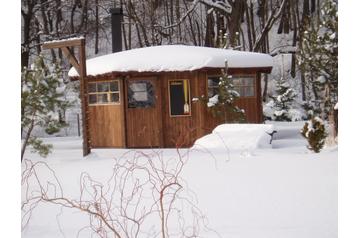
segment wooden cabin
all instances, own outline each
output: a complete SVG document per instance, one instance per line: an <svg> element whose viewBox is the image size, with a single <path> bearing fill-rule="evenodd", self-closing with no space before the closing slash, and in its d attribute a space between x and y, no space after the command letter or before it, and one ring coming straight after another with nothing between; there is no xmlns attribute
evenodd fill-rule
<svg viewBox="0 0 358 238"><path fill-rule="evenodd" d="M271 73L273 61L271 56L264 54L212 48L178 45L169 45L143 48L119 52L90 59L86 61L87 75L84 81L86 92L87 123L90 148L104 148L108 147L121 148L186 147L191 146L195 140L211 132L221 122L208 111L207 105L199 101L193 101L193 98L197 98L203 95L210 97L215 94L221 73L227 59L229 69L229 73L232 77L235 88L240 94L237 104L241 108L245 110L247 123L261 123L263 119L261 92L261 73ZM69 76L73 79L79 78L76 70L70 69Z"/></svg>

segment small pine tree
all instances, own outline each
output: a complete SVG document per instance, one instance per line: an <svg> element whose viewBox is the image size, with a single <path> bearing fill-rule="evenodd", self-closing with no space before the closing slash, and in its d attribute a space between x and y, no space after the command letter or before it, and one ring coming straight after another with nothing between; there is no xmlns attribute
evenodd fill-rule
<svg viewBox="0 0 358 238"><path fill-rule="evenodd" d="M232 77L228 73L228 64L226 60L225 65L225 69L222 70L222 75L219 82L218 86L218 90L217 94L210 98L202 98L204 102L206 102L210 112L212 113L214 117L218 117L226 123L241 123L246 121L244 111L239 108L239 107L235 105L235 101L239 98L239 94L234 88L232 81Z"/></svg>
<svg viewBox="0 0 358 238"><path fill-rule="evenodd" d="M301 131L301 135L307 139L309 145L306 147L309 149L315 152L315 153L319 153L323 147L324 146L327 135L323 121L318 117L313 117L310 121L306 122L304 126Z"/></svg>
<svg viewBox="0 0 358 238"><path fill-rule="evenodd" d="M24 68L21 77L21 134L23 137L21 156L22 161L27 146L31 145L34 151L37 152L44 157L48 155L52 149L52 145L43 143L40 139L33 135L34 128L39 127L44 128L47 134L53 134L57 132L67 124L64 121L56 117L58 110L65 110L71 106L72 104L62 99L64 95L63 90L64 87L60 68L57 63L51 68L46 67L43 57L39 56L35 61L31 68L32 69Z"/></svg>
<svg viewBox="0 0 358 238"><path fill-rule="evenodd" d="M283 78L279 78L281 79L276 80L276 96L271 96L271 97L273 101L273 107L274 113L273 111L272 119L278 121L292 121L291 114L290 116L289 111L292 107L292 104L297 94Z"/></svg>

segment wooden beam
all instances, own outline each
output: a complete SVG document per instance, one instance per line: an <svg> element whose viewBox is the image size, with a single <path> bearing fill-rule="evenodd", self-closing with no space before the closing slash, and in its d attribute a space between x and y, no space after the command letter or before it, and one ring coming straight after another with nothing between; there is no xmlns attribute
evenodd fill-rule
<svg viewBox="0 0 358 238"><path fill-rule="evenodd" d="M79 54L79 64L80 86L80 90L82 118L82 126L83 148L83 156L84 156L88 155L91 151L90 142L90 138L88 124L89 124L88 119L88 106L87 87L87 83L85 83L85 79L87 75L86 68L86 64L85 43L85 39L81 39L80 43Z"/></svg>
<svg viewBox="0 0 358 238"><path fill-rule="evenodd" d="M78 38L76 39L72 39L46 42L42 45L42 49L47 49L60 48L71 64L75 68L79 75L80 83L80 91L82 118L82 126L83 148L83 156L87 155L91 152L89 131L88 124L88 112L87 85L85 82L86 76L87 78L86 67L85 40L85 38ZM77 60L75 56L70 51L69 47L79 47L79 60Z"/></svg>
<svg viewBox="0 0 358 238"><path fill-rule="evenodd" d="M44 42L42 45L42 49L48 49L59 48L68 47L81 46L81 41L85 40L83 39L85 38L80 38L76 39L60 40L56 41Z"/></svg>
<svg viewBox="0 0 358 238"><path fill-rule="evenodd" d="M77 60L74 56L69 49L69 47L62 47L61 49L63 52L65 56L69 61L71 64L76 70L79 75L80 75L80 66Z"/></svg>

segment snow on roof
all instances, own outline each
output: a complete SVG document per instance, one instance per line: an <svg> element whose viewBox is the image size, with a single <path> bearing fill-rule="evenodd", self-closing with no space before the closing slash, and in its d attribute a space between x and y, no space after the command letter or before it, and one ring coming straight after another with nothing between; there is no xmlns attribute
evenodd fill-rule
<svg viewBox="0 0 358 238"><path fill-rule="evenodd" d="M94 58L87 60L87 75L93 76L113 72L127 72L131 71L138 72L160 72L183 71L191 71L203 68L223 68L227 59L229 68L244 68L273 67L273 61L272 57L266 54L214 48L179 45L164 45L158 46L134 49L110 54ZM79 76L73 66L69 72L70 77Z"/></svg>
<svg viewBox="0 0 358 238"><path fill-rule="evenodd" d="M64 41L76 40L85 39L84 36L77 36L79 37L74 37L59 39L52 40L43 42L43 44L53 43L66 42Z"/></svg>

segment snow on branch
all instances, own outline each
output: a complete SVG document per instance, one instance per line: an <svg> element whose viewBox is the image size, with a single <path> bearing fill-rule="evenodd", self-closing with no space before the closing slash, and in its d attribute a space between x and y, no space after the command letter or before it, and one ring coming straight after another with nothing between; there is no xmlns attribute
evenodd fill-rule
<svg viewBox="0 0 358 238"><path fill-rule="evenodd" d="M274 23L280 16L287 2L287 0L282 0L281 4L278 11L277 10L277 14L275 10L277 9L275 9L273 10L266 23L261 33L255 42L253 47L253 51L257 52L260 47L263 40L268 32L272 27Z"/></svg>
<svg viewBox="0 0 358 238"><path fill-rule="evenodd" d="M201 2L207 5L221 10L229 14L232 12L232 7L228 0L201 0Z"/></svg>
<svg viewBox="0 0 358 238"><path fill-rule="evenodd" d="M195 9L200 0L195 0L192 4L190 8L179 20L179 21L170 25L165 26L155 25L155 27L160 28L164 30L171 28L176 27L182 23Z"/></svg>
<svg viewBox="0 0 358 238"><path fill-rule="evenodd" d="M295 46L285 45L287 46L276 47L278 48L273 49L270 53L271 56L273 57L277 55L284 54L293 54L297 52L297 47Z"/></svg>

